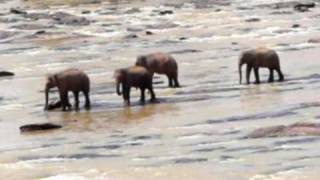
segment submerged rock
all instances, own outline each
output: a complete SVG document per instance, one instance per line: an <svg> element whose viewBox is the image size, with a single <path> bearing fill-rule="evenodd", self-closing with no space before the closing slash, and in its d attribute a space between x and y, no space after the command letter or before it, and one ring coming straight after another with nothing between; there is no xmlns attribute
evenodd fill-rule
<svg viewBox="0 0 320 180"><path fill-rule="evenodd" d="M298 24L294 24L293 23L292 28L299 28L301 26Z"/></svg>
<svg viewBox="0 0 320 180"><path fill-rule="evenodd" d="M5 71L0 71L0 77L7 76L14 76L15 74L11 72Z"/></svg>
<svg viewBox="0 0 320 180"><path fill-rule="evenodd" d="M27 14L27 12L23 10L16 8L11 8L10 11L11 13L16 14Z"/></svg>
<svg viewBox="0 0 320 180"><path fill-rule="evenodd" d="M33 24L21 24L19 25L15 25L10 27L13 28L21 30L35 30L42 29L46 29L54 27L54 26L47 25Z"/></svg>
<svg viewBox="0 0 320 180"><path fill-rule="evenodd" d="M153 32L149 31L144 32L147 34L145 35L153 35Z"/></svg>
<svg viewBox="0 0 320 180"><path fill-rule="evenodd" d="M80 26L89 25L90 23L91 22L87 19L83 17L74 15L64 12L63 12L59 11L61 12L56 12L51 14L47 13L20 13L23 17L34 20L45 19L51 20L55 22L54 23L58 24L69 25Z"/></svg>
<svg viewBox="0 0 320 180"><path fill-rule="evenodd" d="M171 10L163 10L159 12L159 15L164 15L173 14L173 11Z"/></svg>
<svg viewBox="0 0 320 180"><path fill-rule="evenodd" d="M82 17L80 17L63 12L58 12L51 15L52 19L56 21L58 24L71 25L88 25L91 23L86 18Z"/></svg>
<svg viewBox="0 0 320 180"><path fill-rule="evenodd" d="M159 30L174 28L178 27L178 25L174 23L166 22L162 22L164 23L155 24L147 25L146 27L149 29L161 29Z"/></svg>
<svg viewBox="0 0 320 180"><path fill-rule="evenodd" d="M310 43L320 43L320 37L318 38L312 38L307 41Z"/></svg>
<svg viewBox="0 0 320 180"><path fill-rule="evenodd" d="M262 20L258 18L250 18L245 20L247 22L258 22Z"/></svg>
<svg viewBox="0 0 320 180"><path fill-rule="evenodd" d="M0 40L9 38L10 37L11 37L16 34L16 32L2 31L0 29Z"/></svg>
<svg viewBox="0 0 320 180"><path fill-rule="evenodd" d="M264 128L260 128L252 132L245 137L248 138L259 138L274 137L278 137L297 136L320 136L320 123L297 123L290 125L286 126L282 125L269 127Z"/></svg>
<svg viewBox="0 0 320 180"><path fill-rule="evenodd" d="M20 129L21 132L28 132L37 131L50 130L62 128L62 126L60 125L49 123L45 123L41 124L30 124L21 126Z"/></svg>
<svg viewBox="0 0 320 180"><path fill-rule="evenodd" d="M124 37L126 39L134 39L139 37L135 34L129 34Z"/></svg>
<svg viewBox="0 0 320 180"><path fill-rule="evenodd" d="M316 4L313 2L309 3L299 3L294 6L294 9L297 11L301 12L305 12L309 10L309 8L314 8Z"/></svg>

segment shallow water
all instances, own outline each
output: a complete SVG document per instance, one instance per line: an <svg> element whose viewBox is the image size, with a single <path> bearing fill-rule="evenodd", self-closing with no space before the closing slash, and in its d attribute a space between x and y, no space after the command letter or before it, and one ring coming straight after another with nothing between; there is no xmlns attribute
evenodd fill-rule
<svg viewBox="0 0 320 180"><path fill-rule="evenodd" d="M243 139L247 134L257 128L275 125L285 125L297 122L317 122L320 118L319 110L320 64L317 60L320 54L319 44L307 42L310 38L319 37L319 6L305 13L294 12L292 8L277 4L291 1L211 1L176 1L171 4L161 0L145 1L106 1L91 3L87 1L71 0L63 3L59 0L45 1L31 0L27 1L9 0L0 2L0 49L1 69L16 72L16 77L0 79L0 153L0 176L9 179L179 179L249 179L253 180L268 179L319 179L318 172L320 155L317 148L320 144L319 137L297 137L250 139ZM133 107L123 107L122 98L116 95L112 77L114 69L132 65L137 55L156 51L170 52L178 60L181 89L167 89L167 78L158 75L155 81L155 92L161 103L142 106L138 105L139 91L132 90ZM44 101L43 87L46 75L70 67L81 68L90 75L92 85L91 97L93 106L91 111L82 110L78 112L43 111ZM268 70L261 70L263 84L259 85L238 85L237 63L239 52L259 45L264 45L278 50L286 82L266 84ZM13 7L21 7L29 13L40 13L49 14L61 11L87 18L91 25L80 26L59 24L49 19L43 18L33 20L8 12ZM27 123L52 122L65 126L60 130L28 134L20 134L18 127ZM161 16L158 10L173 10L173 14ZM47 33L34 35L40 30L45 30ZM153 32L151 36L145 34L146 29ZM132 34L136 34L139 38L127 38ZM292 24L300 24L299 28L292 28ZM56 99L57 95L53 93L50 98ZM275 9L276 4L281 7Z"/></svg>

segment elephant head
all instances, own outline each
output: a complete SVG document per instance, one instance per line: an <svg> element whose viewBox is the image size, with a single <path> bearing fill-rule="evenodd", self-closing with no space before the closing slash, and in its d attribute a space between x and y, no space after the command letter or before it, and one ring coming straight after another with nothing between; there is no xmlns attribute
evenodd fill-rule
<svg viewBox="0 0 320 180"><path fill-rule="evenodd" d="M245 52L243 53L242 53L239 59L238 67L239 75L239 79L240 77L239 81L240 85L242 82L242 65L249 63L251 62L249 62L252 58L250 54L251 53Z"/></svg>
<svg viewBox="0 0 320 180"><path fill-rule="evenodd" d="M141 55L137 57L136 64L134 65L138 66L141 66L146 67L147 65L147 56L143 55Z"/></svg>
<svg viewBox="0 0 320 180"><path fill-rule="evenodd" d="M116 81L116 91L119 96L123 95L122 94L122 92L120 90L120 85L124 83L126 75L126 70L124 69L117 69L114 73L114 77Z"/></svg>
<svg viewBox="0 0 320 180"><path fill-rule="evenodd" d="M57 76L55 75L49 75L47 78L47 80L45 86L45 110L49 109L48 108L48 104L49 92L50 89L57 86L58 82Z"/></svg>

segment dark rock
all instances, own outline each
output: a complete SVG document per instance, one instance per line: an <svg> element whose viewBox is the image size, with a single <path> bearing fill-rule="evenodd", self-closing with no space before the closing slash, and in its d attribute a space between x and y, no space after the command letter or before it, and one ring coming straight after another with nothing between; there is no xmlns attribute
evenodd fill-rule
<svg viewBox="0 0 320 180"><path fill-rule="evenodd" d="M23 15L27 14L27 12L23 10L15 8L11 8L10 11L11 13L16 14L21 14L19 15L23 14Z"/></svg>
<svg viewBox="0 0 320 180"><path fill-rule="evenodd" d="M265 128L260 128L247 135L246 138L258 138L275 137L279 137L298 136L320 136L320 123L297 123L290 125L286 126L282 125L269 127Z"/></svg>
<svg viewBox="0 0 320 180"><path fill-rule="evenodd" d="M189 38L185 37L180 37L179 40L187 40Z"/></svg>
<svg viewBox="0 0 320 180"><path fill-rule="evenodd" d="M185 49L183 50L171 51L170 54L179 54L194 53L198 53L202 51L195 49Z"/></svg>
<svg viewBox="0 0 320 180"><path fill-rule="evenodd" d="M47 32L43 30L41 30L34 33L37 35L44 34Z"/></svg>
<svg viewBox="0 0 320 180"><path fill-rule="evenodd" d="M89 25L90 23L90 21L83 17L80 17L63 12L58 12L51 15L52 19L56 21L58 24L71 25L77 25L82 26Z"/></svg>
<svg viewBox="0 0 320 180"><path fill-rule="evenodd" d="M141 28L137 27L129 27L128 26L127 31L132 32L139 32L143 31L143 28L139 27Z"/></svg>
<svg viewBox="0 0 320 180"><path fill-rule="evenodd" d="M305 7L301 7L295 10L301 12L305 12L309 11L309 8Z"/></svg>
<svg viewBox="0 0 320 180"><path fill-rule="evenodd" d="M238 45L238 42L233 42L230 44L234 45Z"/></svg>
<svg viewBox="0 0 320 180"><path fill-rule="evenodd" d="M273 11L275 12L271 12L270 14L275 15L284 15L293 14L293 12L291 11Z"/></svg>
<svg viewBox="0 0 320 180"><path fill-rule="evenodd" d="M163 10L159 12L160 15L164 15L173 14L173 11L171 10Z"/></svg>
<svg viewBox="0 0 320 180"><path fill-rule="evenodd" d="M132 8L128 10L124 13L127 14L132 14L141 12L139 8Z"/></svg>
<svg viewBox="0 0 320 180"><path fill-rule="evenodd" d="M254 8L253 7L241 6L236 8L239 10L253 10Z"/></svg>
<svg viewBox="0 0 320 180"><path fill-rule="evenodd" d="M312 38L307 41L310 43L320 43L320 38Z"/></svg>
<svg viewBox="0 0 320 180"><path fill-rule="evenodd" d="M139 37L135 34L128 34L130 35L126 35L125 38L126 39L134 39Z"/></svg>
<svg viewBox="0 0 320 180"><path fill-rule="evenodd" d="M89 10L84 10L80 13L85 14L90 14L92 12Z"/></svg>
<svg viewBox="0 0 320 180"><path fill-rule="evenodd" d="M298 24L294 24L293 23L292 28L299 28L301 26Z"/></svg>
<svg viewBox="0 0 320 180"><path fill-rule="evenodd" d="M294 8L294 9L298 9L304 7L309 8L313 8L317 5L313 2L309 2L311 3L300 3L295 5Z"/></svg>
<svg viewBox="0 0 320 180"><path fill-rule="evenodd" d="M0 77L9 76L14 76L15 74L11 72L5 71L0 71Z"/></svg>
<svg viewBox="0 0 320 180"><path fill-rule="evenodd" d="M37 131L50 130L62 128L62 126L60 125L58 125L50 123L45 123L43 124L30 124L21 126L20 129L21 132L28 132Z"/></svg>
<svg viewBox="0 0 320 180"><path fill-rule="evenodd" d="M24 16L24 17L30 19L34 20L45 19L51 19L51 16L49 14L43 13L29 13L25 15Z"/></svg>
<svg viewBox="0 0 320 180"><path fill-rule="evenodd" d="M247 22L259 22L261 20L258 18L250 18L245 20Z"/></svg>
<svg viewBox="0 0 320 180"><path fill-rule="evenodd" d="M282 34L288 33L293 31L290 29L279 29L274 31L273 32L273 33Z"/></svg>
<svg viewBox="0 0 320 180"><path fill-rule="evenodd" d="M295 5L294 8L296 11L303 12L309 11L309 8L314 8L316 4L313 2L311 3L300 3Z"/></svg>
<svg viewBox="0 0 320 180"><path fill-rule="evenodd" d="M149 31L146 31L146 35L153 35L153 32Z"/></svg>

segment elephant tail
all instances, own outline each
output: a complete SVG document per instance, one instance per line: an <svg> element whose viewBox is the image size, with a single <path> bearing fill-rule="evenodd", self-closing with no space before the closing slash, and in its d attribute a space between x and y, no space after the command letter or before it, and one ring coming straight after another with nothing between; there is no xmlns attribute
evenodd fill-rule
<svg viewBox="0 0 320 180"><path fill-rule="evenodd" d="M240 62L238 66L239 76L239 82L241 85L242 81L242 67L241 69L242 65Z"/></svg>

